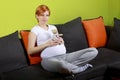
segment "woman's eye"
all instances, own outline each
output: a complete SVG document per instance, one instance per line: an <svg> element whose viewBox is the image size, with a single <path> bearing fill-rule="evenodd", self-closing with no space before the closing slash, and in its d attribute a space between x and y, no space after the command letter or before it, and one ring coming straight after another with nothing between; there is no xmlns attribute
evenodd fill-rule
<svg viewBox="0 0 120 80"><path fill-rule="evenodd" d="M48 15L42 15L42 14L39 16L50 16Z"/></svg>
<svg viewBox="0 0 120 80"><path fill-rule="evenodd" d="M50 15L45 15L48 16Z"/></svg>
<svg viewBox="0 0 120 80"><path fill-rule="evenodd" d="M44 16L44 14L39 15L42 16Z"/></svg>

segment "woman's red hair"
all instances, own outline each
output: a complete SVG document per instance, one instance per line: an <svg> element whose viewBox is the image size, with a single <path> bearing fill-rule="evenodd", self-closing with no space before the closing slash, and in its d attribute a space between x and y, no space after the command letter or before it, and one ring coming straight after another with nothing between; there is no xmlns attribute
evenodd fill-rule
<svg viewBox="0 0 120 80"><path fill-rule="evenodd" d="M48 6L44 5L39 5L36 9L36 10L35 14L39 16L43 14L42 13L46 12L47 10L49 13L49 17L50 15L50 8L49 10Z"/></svg>

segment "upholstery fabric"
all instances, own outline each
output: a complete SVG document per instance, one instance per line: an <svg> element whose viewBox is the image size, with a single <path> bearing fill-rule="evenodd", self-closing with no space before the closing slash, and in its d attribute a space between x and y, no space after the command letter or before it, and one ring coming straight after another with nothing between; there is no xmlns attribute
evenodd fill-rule
<svg viewBox="0 0 120 80"><path fill-rule="evenodd" d="M87 40L85 34L82 24L81 19L80 17L74 19L70 21L69 21L64 24L58 25L56 25L57 28L59 33L63 34L63 38L65 42L66 50L67 48L67 53L76 51L82 49L89 47L88 46Z"/></svg>
<svg viewBox="0 0 120 80"><path fill-rule="evenodd" d="M114 18L114 26L109 39L107 46L108 48L119 51L120 53L120 19L116 18Z"/></svg>
<svg viewBox="0 0 120 80"><path fill-rule="evenodd" d="M18 37L18 31L15 32L6 36L0 38L0 73L14 70L24 67L28 65L27 62L25 55L25 53L21 43Z"/></svg>
<svg viewBox="0 0 120 80"><path fill-rule="evenodd" d="M43 69L40 64L34 64L36 65L31 65L27 67L16 71L8 72L7 72L3 74L4 76L4 80L63 80L63 77L65 77L57 73L47 72L49 71L43 70Z"/></svg>
<svg viewBox="0 0 120 80"><path fill-rule="evenodd" d="M110 66L114 67L113 66L120 64L119 60L120 62L120 56L119 52L105 48L99 48L98 51L99 53L96 57L96 58L89 62L89 63L93 65L93 68L90 68L85 71L81 73L76 74L74 78L71 76L66 77L67 80L73 80L71 79L76 80L93 80L91 79L95 80L92 78L96 78L98 76L104 76L106 72L106 71ZM109 79L104 79L107 80L111 80Z"/></svg>
<svg viewBox="0 0 120 80"><path fill-rule="evenodd" d="M120 80L120 63L112 65L108 68L107 73L107 75L105 76L112 78L112 80Z"/></svg>

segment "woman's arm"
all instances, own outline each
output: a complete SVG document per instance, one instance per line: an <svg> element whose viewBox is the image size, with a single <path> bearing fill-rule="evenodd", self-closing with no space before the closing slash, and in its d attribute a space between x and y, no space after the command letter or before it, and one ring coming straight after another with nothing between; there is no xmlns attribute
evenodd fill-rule
<svg viewBox="0 0 120 80"><path fill-rule="evenodd" d="M35 34L31 32L29 33L28 42L28 53L31 54L37 53L41 51L49 45L45 44L44 44L38 47L39 46L35 46L36 42L36 38L37 39Z"/></svg>

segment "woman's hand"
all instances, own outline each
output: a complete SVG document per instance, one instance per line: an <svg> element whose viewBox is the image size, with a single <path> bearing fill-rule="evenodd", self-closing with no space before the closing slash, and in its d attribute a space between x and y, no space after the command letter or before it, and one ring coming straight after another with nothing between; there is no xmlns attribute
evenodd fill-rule
<svg viewBox="0 0 120 80"><path fill-rule="evenodd" d="M50 39L52 40L47 40L49 41L45 44L49 45L47 46L50 47L62 44L64 43L63 39L60 37L58 37L58 38L54 40Z"/></svg>
<svg viewBox="0 0 120 80"><path fill-rule="evenodd" d="M54 40L50 39L50 41L49 39L47 43L46 43L48 47L50 47L58 45L59 43L57 39Z"/></svg>
<svg viewBox="0 0 120 80"><path fill-rule="evenodd" d="M57 40L58 38L59 44L64 44L64 41L62 37L58 37Z"/></svg>

